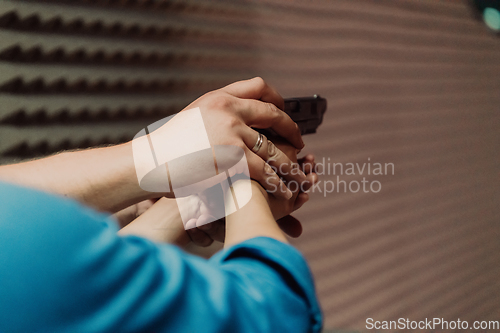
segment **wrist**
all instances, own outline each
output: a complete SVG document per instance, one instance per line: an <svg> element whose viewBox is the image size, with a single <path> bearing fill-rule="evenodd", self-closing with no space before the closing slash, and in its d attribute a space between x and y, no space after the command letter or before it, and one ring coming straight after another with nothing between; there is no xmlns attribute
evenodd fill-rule
<svg viewBox="0 0 500 333"><path fill-rule="evenodd" d="M287 242L286 238L280 229L274 218L269 205L269 194L263 189L259 183L251 181L249 186L243 181L238 181L233 184L233 189L236 191L240 190L242 187L251 190L251 198L243 207L239 207L234 213L226 215L226 237L225 248L251 238L258 237L268 237L276 239L283 242ZM227 191L226 200L230 200L232 195L231 191Z"/></svg>
<svg viewBox="0 0 500 333"><path fill-rule="evenodd" d="M156 203L133 221L119 231L119 235L134 235L146 238L156 242L165 243L171 243L180 246L186 246L190 241L189 237L184 228L180 214L175 200L162 197Z"/></svg>
<svg viewBox="0 0 500 333"><path fill-rule="evenodd" d="M252 195L255 195L264 198L268 205L269 205L269 193L264 189L260 183L254 180L251 180L252 191Z"/></svg>
<svg viewBox="0 0 500 333"><path fill-rule="evenodd" d="M226 208L228 205L232 206L233 198L233 193L239 192L239 197L249 196L249 202L254 201L260 201L264 200L269 206L269 193L256 181L250 179L250 186L248 186L248 179L241 179L243 180L238 180L233 183L231 189L224 189L225 197L225 201Z"/></svg>
<svg viewBox="0 0 500 333"><path fill-rule="evenodd" d="M96 179L96 181L92 181L95 189L99 189L95 193L100 193L104 196L114 197L114 200L108 200L114 205L105 210L115 212L139 202L161 196L161 193L154 193L143 190L140 186L136 174L131 142L127 142L119 145L93 150L92 158L97 157L100 161L99 165L103 170L95 170L100 176L90 175L87 179Z"/></svg>

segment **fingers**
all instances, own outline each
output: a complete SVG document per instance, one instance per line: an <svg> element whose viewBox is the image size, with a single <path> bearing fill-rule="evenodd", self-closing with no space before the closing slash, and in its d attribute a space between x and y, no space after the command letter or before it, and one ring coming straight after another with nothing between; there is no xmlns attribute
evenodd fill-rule
<svg viewBox="0 0 500 333"><path fill-rule="evenodd" d="M264 136L262 136L263 140L261 147L255 154L272 166L277 170L277 173L288 181L297 181L299 184L306 180L306 175L300 169L298 164L293 162L288 156L269 140ZM253 129L245 128L242 134L243 140L248 148L252 148L259 137L259 133Z"/></svg>
<svg viewBox="0 0 500 333"><path fill-rule="evenodd" d="M306 181L302 183L301 188L302 191L306 192L310 190L312 186L318 182L319 180L319 178L317 174L315 173L308 173L306 177Z"/></svg>
<svg viewBox="0 0 500 333"><path fill-rule="evenodd" d="M284 232L291 237L297 238L298 237L302 234L302 226L299 220L290 215L289 215L277 220L277 222L279 226L283 231Z"/></svg>
<svg viewBox="0 0 500 333"><path fill-rule="evenodd" d="M307 191L315 184L319 181L319 179L318 175L314 172L316 166L315 159L314 155L310 154L309 154L304 157L298 160L298 163L301 167L306 175L306 182L303 183L301 189L306 192Z"/></svg>
<svg viewBox="0 0 500 333"><path fill-rule="evenodd" d="M261 152L263 158L267 160L269 164L273 166L278 170L278 174L283 177L288 181L294 180L299 183L301 183L306 180L306 176L304 172L300 169L298 164L293 162L286 154L277 147L271 141L267 140L267 145L266 149Z"/></svg>
<svg viewBox="0 0 500 333"><path fill-rule="evenodd" d="M197 228L194 228L187 230L187 232L190 238L193 243L199 246L206 247L212 244L213 243L213 239L209 237L206 233L201 230Z"/></svg>
<svg viewBox="0 0 500 333"><path fill-rule="evenodd" d="M224 242L225 238L225 221L222 217L222 219L201 225L198 226L198 229L202 230L209 237L215 241ZM203 223L203 221L199 219L197 223Z"/></svg>
<svg viewBox="0 0 500 333"><path fill-rule="evenodd" d="M298 160L298 163L302 168L305 174L310 174L308 173L314 172L316 164L314 155L311 154L307 154L306 156Z"/></svg>
<svg viewBox="0 0 500 333"><path fill-rule="evenodd" d="M304 145L298 125L283 111L277 108L275 105L256 100L246 99L248 100L241 100L238 104L237 111L243 121L249 126L260 128L271 128L280 136L289 141L292 145L298 149L302 149Z"/></svg>
<svg viewBox="0 0 500 333"><path fill-rule="evenodd" d="M186 230L193 243L199 246L205 247L211 245L215 239L215 241L224 242L225 236L225 223L224 219L213 221L214 217L207 214L203 214L197 218L193 218L189 220L186 224Z"/></svg>
<svg viewBox="0 0 500 333"><path fill-rule="evenodd" d="M246 154L250 173L251 177L260 183L262 187L275 196L279 198L289 199L294 195L286 186L280 178L274 171L269 164L268 164L263 160L248 149L247 148Z"/></svg>
<svg viewBox="0 0 500 333"><path fill-rule="evenodd" d="M299 193L294 203L293 211L300 209L309 199L309 194L305 193Z"/></svg>
<svg viewBox="0 0 500 333"><path fill-rule="evenodd" d="M289 141L298 149L302 149L304 146L298 126L284 111L284 100L275 89L271 87L262 79L258 77L248 80L236 82L220 89L225 92L240 99L241 103L239 114L248 126L253 126L259 128L271 128L281 136Z"/></svg>
<svg viewBox="0 0 500 333"><path fill-rule="evenodd" d="M267 84L262 78L258 77L252 79L240 81L233 83L225 87L220 89L236 97L244 99L251 99L260 100L264 102L271 103L280 109L284 111L284 101L280 94L272 87Z"/></svg>

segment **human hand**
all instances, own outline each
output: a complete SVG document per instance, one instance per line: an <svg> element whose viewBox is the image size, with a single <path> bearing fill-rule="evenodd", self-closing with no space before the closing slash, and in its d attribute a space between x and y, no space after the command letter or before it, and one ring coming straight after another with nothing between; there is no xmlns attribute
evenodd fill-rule
<svg viewBox="0 0 500 333"><path fill-rule="evenodd" d="M291 237L299 237L302 232L302 226L299 220L288 214L297 210L309 200L309 195L307 192L314 184L318 182L318 175L314 172L315 168L315 162L314 155L309 154L304 157L297 160L296 149L289 144L279 139L273 139L277 144L275 145L284 151L281 153L287 154L306 175L306 181L302 183L297 183L292 187L290 182L287 184L293 189L293 196L289 200L285 199L277 198L264 190L261 186L257 186L263 193L271 209L272 214L282 231ZM211 204L212 198L219 197L221 191L226 196L227 188L225 192L220 186L215 186L201 195L191 196L187 199L181 198L181 200L190 200L191 205L185 207L196 207L191 214L191 218L185 226L189 228L194 228L188 230L192 239L200 239L196 244L203 242L208 242L207 245L211 244L210 239L216 240L220 242L224 242L225 227L225 219L220 219L211 223L206 223L207 220L211 220L213 215L221 216L217 210L221 207L218 205ZM192 231L196 232L196 238L191 235Z"/></svg>
<svg viewBox="0 0 500 333"><path fill-rule="evenodd" d="M271 158L280 158L283 154L294 163L295 168L288 172L296 173L298 168L306 174L306 179L304 182L288 181L286 185L291 188L293 193L292 198L288 199L279 198L269 194L270 193L260 186L256 187L261 189L269 204L274 218L277 220L278 224L285 233L292 237L297 237L301 234L302 228L300 222L288 214L298 209L309 200L309 196L306 192L318 181L318 175L314 172L315 166L314 156L309 154L297 161L297 149L281 138L277 137L267 142ZM186 222L186 228L197 228L207 234L210 238L219 240L223 239L224 230L225 224L219 224L207 223L207 221L214 220L214 216L225 216L220 212L221 206L215 201L222 196L226 196L228 189L218 185L207 190L200 195L195 195L185 198L178 198L180 201L179 207L185 207L189 214L188 217L183 217ZM279 173L284 173L283 169Z"/></svg>
<svg viewBox="0 0 500 333"><path fill-rule="evenodd" d="M121 221L122 226L127 225L119 233L123 235L131 234L145 237L154 241L172 243L182 247L191 242L199 246L205 247L211 245L214 240L224 243L225 229L225 219L219 219L210 223L206 223L213 215L217 216L221 213L213 210L221 207L211 204L210 197L225 195L221 186L215 186L199 194L181 198L173 199L163 198L143 201L114 215ZM279 199L262 190L269 203L271 210L281 229L291 237L297 237L301 234L302 228L300 222L288 214L298 209L310 198L306 192L312 185L318 181L318 177L314 172L314 156L310 154L297 161L295 148L289 144L279 139L273 139L280 151L290 157L307 174L307 183L303 183L293 189L293 197L289 199ZM187 220L186 231L179 211L178 206L189 210L183 212ZM184 204L177 204L175 200L184 201Z"/></svg>
<svg viewBox="0 0 500 333"><path fill-rule="evenodd" d="M225 234L225 221L221 219L205 225L195 226L188 230L185 230L180 214L176 200L163 197L155 200L147 200L131 206L115 214L114 215L122 228L119 232L120 235L134 235L143 237L157 242L170 243L183 247L187 245L191 242L198 246L205 247L211 245L215 240L223 243ZM201 221L210 207L204 206L207 200L196 196L189 196L179 200L191 200L190 205L183 205L183 207L199 207L191 212L184 212L193 216L201 217Z"/></svg>
<svg viewBox="0 0 500 333"><path fill-rule="evenodd" d="M291 237L296 237L300 236L302 229L300 222L289 214L298 209L309 200L309 196L306 192L318 181L318 175L314 172L315 164L314 155L309 154L297 161L296 149L288 143L281 139L277 138L273 138L280 153L285 154L306 174L306 182L298 183L292 187L290 182L287 184L293 188L293 196L289 199L282 199L274 197L267 192L260 186L256 187L261 189L269 204L274 217L282 230ZM224 242L225 226L225 219L220 219L211 223L206 222L214 219L213 216L222 216L220 211L221 206L213 202L215 198L227 195L229 189L219 186L215 186L200 194L176 199L186 202L179 204L179 207L184 207L190 211L183 213L188 216L185 220L190 219L186 224L189 233L195 244L202 244L206 246L211 244L212 240ZM269 145L274 145L270 140Z"/></svg>
<svg viewBox="0 0 500 333"><path fill-rule="evenodd" d="M259 133L251 128L271 128L288 142L296 149L302 149L304 145L297 124L283 111L284 105L283 98L260 78L255 78L250 80L236 82L220 89L207 93L189 105L184 109L200 108L206 130L211 145L231 145L239 147L244 150L249 167L250 177L256 180L267 190L278 189L272 193L277 197L288 198L292 195L283 184L278 175L268 168L266 161L270 161L270 165L283 172L282 176L286 181L306 182L306 176L302 173L291 173L292 162L286 154L276 154L270 151L265 137L259 150L255 153L253 149L259 137Z"/></svg>
<svg viewBox="0 0 500 333"><path fill-rule="evenodd" d="M305 174L297 169L292 169L296 158L297 149L301 149L303 144L298 127L289 116L279 109L284 107L284 102L280 95L260 78L237 82L215 91L206 94L187 106L185 110L199 108L203 121L203 126L206 131L211 146L226 145L240 147L244 152L249 166L250 176L257 181L277 198L292 199L297 209L307 200L308 196L289 191L282 181L270 166L274 167L286 182L300 184L310 182ZM175 143L180 142L177 135L191 126L184 119L176 116L158 129L161 134L157 136L166 140L161 142ZM293 153L285 154L276 146L271 143L264 137L261 143L260 149L252 149L260 136L251 126L258 128L270 128L283 137L289 150L293 146ZM201 169L206 169L204 163L212 164L211 159L206 159L202 163L191 155L182 161L182 169L187 171L182 175L196 175L191 164L202 165ZM196 195L190 196L188 200L197 201L193 208L205 210L204 201L197 191ZM196 224L199 229L192 231L207 230L213 228L212 224L201 223L197 220ZM181 184L185 186L194 180L188 176L186 182ZM198 217L203 221L204 214L200 213ZM185 136L186 142L191 141L189 136ZM177 149L182 151L182 145L177 145ZM289 210L284 207L284 213ZM275 215L282 216L282 212ZM289 156L294 158L293 163ZM177 188L182 187L177 183Z"/></svg>
<svg viewBox="0 0 500 333"><path fill-rule="evenodd" d="M129 223L118 232L121 235L134 235L143 237L158 242L175 244L179 246L185 246L190 242L190 238L184 229L177 206L174 200L163 197L159 199L146 210L131 222Z"/></svg>
<svg viewBox="0 0 500 333"><path fill-rule="evenodd" d="M224 207L221 206L218 198L224 197L222 186L216 185L200 193L186 197L176 198L178 207L181 211L182 220L184 221L184 227L189 235L194 244L205 247L211 245L213 241L224 242L225 234L225 218L214 219L214 216L224 216Z"/></svg>

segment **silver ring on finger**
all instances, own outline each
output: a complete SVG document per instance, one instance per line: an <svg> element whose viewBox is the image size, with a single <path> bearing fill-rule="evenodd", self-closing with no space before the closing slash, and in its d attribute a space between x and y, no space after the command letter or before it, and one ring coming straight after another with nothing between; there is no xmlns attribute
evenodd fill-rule
<svg viewBox="0 0 500 333"><path fill-rule="evenodd" d="M258 153L260 149L262 146L264 139L264 135L260 133L255 144L252 150L254 153Z"/></svg>

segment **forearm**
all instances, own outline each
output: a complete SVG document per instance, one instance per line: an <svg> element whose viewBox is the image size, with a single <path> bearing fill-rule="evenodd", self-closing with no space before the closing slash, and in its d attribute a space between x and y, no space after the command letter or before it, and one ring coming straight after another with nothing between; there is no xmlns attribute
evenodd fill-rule
<svg viewBox="0 0 500 333"><path fill-rule="evenodd" d="M154 205L118 232L121 236L130 235L134 235L143 237L159 243L171 243L180 246L185 246L191 241L183 226L181 217L175 200L163 197L157 201Z"/></svg>
<svg viewBox="0 0 500 333"><path fill-rule="evenodd" d="M154 194L143 191L139 186L134 165L131 143L124 144L110 147L63 153L42 159L33 161L0 167L0 179L14 183L43 190L72 198L102 211L115 212L137 202L150 198Z"/></svg>
<svg viewBox="0 0 500 333"><path fill-rule="evenodd" d="M277 224L270 209L267 197L267 193L256 181L251 181L252 197L248 203L234 213L226 217L226 232L225 247L229 247L255 237L269 237L287 243L287 239ZM233 187L238 187L238 181Z"/></svg>

